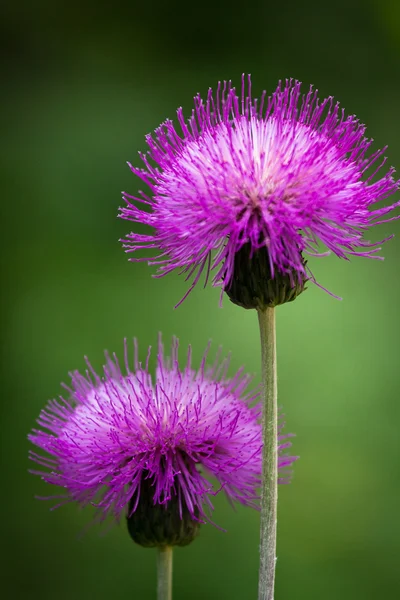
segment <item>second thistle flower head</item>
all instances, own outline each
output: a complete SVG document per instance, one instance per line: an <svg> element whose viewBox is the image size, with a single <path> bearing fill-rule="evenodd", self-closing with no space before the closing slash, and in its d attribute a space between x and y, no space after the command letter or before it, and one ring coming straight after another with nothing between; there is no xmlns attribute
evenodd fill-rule
<svg viewBox="0 0 400 600"><path fill-rule="evenodd" d="M185 545L195 537L200 522L208 519L213 507L211 498L223 489L229 500L252 506L257 506L257 488L260 484L262 440L258 404L253 405L259 393L244 393L251 378L240 371L230 379L226 376L229 361L217 359L213 367L206 368L206 352L198 370L192 368L190 347L185 367L181 370L178 363L178 340L173 340L171 358L165 358L161 341L158 349L156 377L154 384L148 372L149 352L146 365L139 364L136 346L134 362L130 367L125 351L125 375L121 372L117 359L108 357L102 379L90 367L90 377L72 373L71 400L51 401L38 420L41 429L35 430L28 438L51 457L44 457L32 452L31 458L49 470L39 473L45 481L66 488L65 501L73 500L83 505L94 504L98 509L100 518L112 514L118 519L123 511L127 514L129 531L134 540L143 546L166 545ZM282 454L291 443L280 433L277 441L280 469L291 465L296 458ZM288 479L283 470L278 481L284 484ZM218 481L216 488L210 477Z"/></svg>
<svg viewBox="0 0 400 600"><path fill-rule="evenodd" d="M346 116L331 96L321 101L312 89L302 97L299 82L291 80L282 85L267 99L265 91L259 101L252 98L250 76L247 89L243 78L241 97L230 84L219 85L215 94L210 89L205 102L198 94L191 117L186 122L182 109L178 109L179 130L168 120L146 139L150 151L143 156L144 170L130 166L132 171L149 186L151 194L137 197L124 194L127 206L121 209L120 217L151 226L155 231L147 236L131 232L123 242L127 253L150 247L159 253L149 264L159 265L159 274L163 275L177 269L193 278L192 290L203 272L214 271L213 283L234 296L241 296L244 287L250 297L242 301L249 308L276 304L290 300L302 291L306 280L313 277L307 268L304 254L319 255L319 242L342 259L357 255L370 257L380 250L379 244L363 240L363 234L370 226L384 221L386 216L399 202L373 208L375 204L385 199L398 189L399 185L393 178L394 168L378 175L386 160L381 149L370 154L371 141L365 137L365 127L353 116ZM251 304L251 297L254 293L263 296Z"/></svg>

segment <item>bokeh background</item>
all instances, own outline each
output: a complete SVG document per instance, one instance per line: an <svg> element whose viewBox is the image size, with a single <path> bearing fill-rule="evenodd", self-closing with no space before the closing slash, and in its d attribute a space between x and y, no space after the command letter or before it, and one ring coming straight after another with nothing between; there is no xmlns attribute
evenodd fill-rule
<svg viewBox="0 0 400 600"><path fill-rule="evenodd" d="M129 223L116 219L121 189L134 193L139 185L126 165L127 159L139 165L137 151L145 149L144 136L182 105L189 112L194 94L230 77L239 84L241 72L251 72L255 91L273 90L279 78L295 77L339 99L348 112L358 114L379 147L389 143L389 163L400 167L400 3L396 0L337 0L330 4L317 0L255 1L250 3L186 2L24 2L3 4L1 23L3 44L1 173L2 249L1 471L2 591L5 598L55 599L120 598L150 599L155 597L155 553L132 544L122 523L103 535L99 526L78 537L92 516L72 505L49 513L49 504L33 498L52 491L29 473L27 434L46 400L57 395L69 369L83 368L86 353L97 368L102 365L104 348L121 353L123 337L138 336L142 348L155 343L158 330L163 332L166 341L175 333L184 346L191 342L198 360L209 338L233 354L232 369L244 364L259 382L259 352L256 316L225 301L220 309L218 290L197 288L180 309L172 310L187 288L180 278L151 279L151 268L129 264L117 240L129 230ZM300 456L292 485L280 489L278 557L276 599L316 600L396 598L400 596L399 558L400 550L399 345L400 235L384 247L385 261L314 259L311 266L322 284L345 298L341 303L313 286L293 304L278 308L280 403L284 406L289 430L296 433L294 449ZM215 519L228 533L204 525L198 541L175 553L174 600L213 598L237 600L256 598L258 562L258 514L248 509L231 510L222 496L216 503ZM400 223L393 223L370 232L374 240L400 230Z"/></svg>

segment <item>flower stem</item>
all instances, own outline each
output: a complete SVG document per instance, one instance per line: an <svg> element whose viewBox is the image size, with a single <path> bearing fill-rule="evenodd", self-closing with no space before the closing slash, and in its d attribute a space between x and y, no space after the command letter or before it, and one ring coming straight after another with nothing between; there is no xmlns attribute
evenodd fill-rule
<svg viewBox="0 0 400 600"><path fill-rule="evenodd" d="M277 506L278 487L277 456L277 377L276 352L275 309L268 307L262 310L258 309L258 315L261 341L263 405L262 410L263 460L262 473L261 506L260 542L259 600L274 600L274 589L276 554Z"/></svg>
<svg viewBox="0 0 400 600"><path fill-rule="evenodd" d="M172 546L165 546L157 548L157 600L172 600L172 567L173 551Z"/></svg>

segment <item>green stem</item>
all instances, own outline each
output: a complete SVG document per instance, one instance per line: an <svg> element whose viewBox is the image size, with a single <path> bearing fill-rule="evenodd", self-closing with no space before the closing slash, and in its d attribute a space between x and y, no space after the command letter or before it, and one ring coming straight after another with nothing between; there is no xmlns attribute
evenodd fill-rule
<svg viewBox="0 0 400 600"><path fill-rule="evenodd" d="M173 550L171 545L157 548L157 600L172 600L172 568Z"/></svg>
<svg viewBox="0 0 400 600"><path fill-rule="evenodd" d="M276 352L275 308L267 308L258 311L258 315L260 331L262 366L262 397L263 401L262 414L263 454L261 500L260 546L259 600L274 600L274 589L276 554L277 506L277 498L278 494L277 485L278 480L277 457L277 377Z"/></svg>

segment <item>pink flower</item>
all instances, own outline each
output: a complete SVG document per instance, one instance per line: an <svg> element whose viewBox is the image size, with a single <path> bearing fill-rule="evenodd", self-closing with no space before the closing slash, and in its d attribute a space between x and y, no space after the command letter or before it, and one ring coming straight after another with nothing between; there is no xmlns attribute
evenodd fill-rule
<svg viewBox="0 0 400 600"><path fill-rule="evenodd" d="M223 490L229 500L257 507L257 488L260 484L262 439L259 419L258 392L245 393L250 378L239 370L231 379L226 376L229 361L217 359L212 367L206 369L207 350L197 372L192 368L190 347L185 367L181 370L178 363L178 340L174 339L170 359L165 357L161 341L158 348L156 377L154 383L148 371L149 351L145 367L139 363L136 344L133 365L129 366L125 344L125 375L121 370L117 360L108 356L103 377L99 377L89 364L90 376L71 373L70 399L52 400L41 413L38 421L40 428L29 435L30 441L46 452L46 456L31 453L31 458L48 469L37 472L47 482L65 488L65 501L76 501L82 505L93 504L98 508L100 519L111 513L118 519L123 511L132 515L140 505L142 493L151 504L168 507L172 501L181 515L188 513L193 520L205 520L213 509L211 497ZM278 436L279 467L283 469L291 465L298 457L286 456L283 451L291 445L287 440L290 435ZM279 482L286 483L289 479L282 470ZM210 475L218 482L217 486L209 480Z"/></svg>
<svg viewBox="0 0 400 600"><path fill-rule="evenodd" d="M364 137L365 127L353 116L346 116L331 96L321 101L312 88L302 97L299 82L290 80L267 98L265 91L259 101L251 96L250 76L246 92L244 77L240 98L230 83L219 84L215 95L210 88L205 102L198 94L194 100L194 110L187 122L180 108L177 113L179 128L168 119L151 135L146 136L149 152L141 156L145 168L129 167L150 189L149 196L140 191L139 197L123 194L127 206L119 211L122 218L153 227L153 232L148 234L130 233L123 242L128 253L148 248L156 251L155 258L134 258L130 260L148 260L150 265L157 265L159 277L177 269L193 280L190 291L204 272L206 278L213 272L212 284L228 290L233 278L235 255L246 245L250 247L250 256L261 249L266 250L271 279L278 274L289 275L293 284L314 278L306 266L303 255L322 256L319 243L342 259L355 255L375 258L381 243L364 240L364 233L373 225L397 218L387 216L400 202L375 206L398 189L399 183L393 179L394 168L382 173L384 149L369 153L373 141Z"/></svg>

